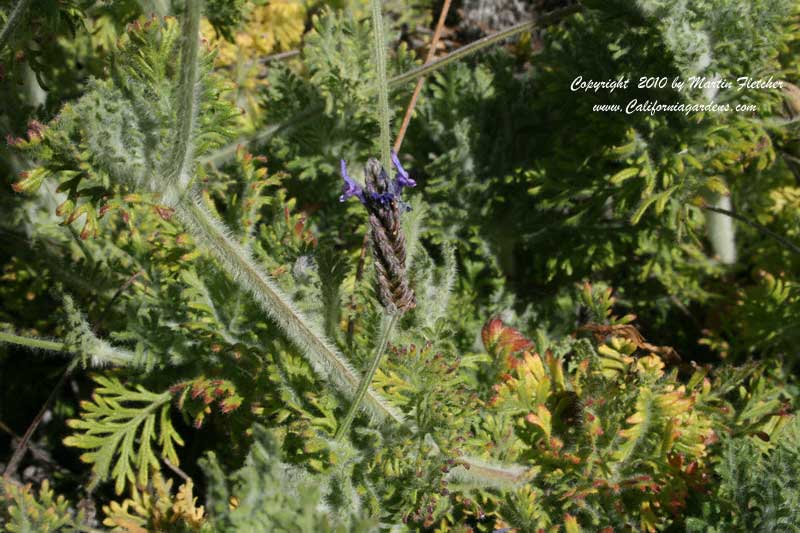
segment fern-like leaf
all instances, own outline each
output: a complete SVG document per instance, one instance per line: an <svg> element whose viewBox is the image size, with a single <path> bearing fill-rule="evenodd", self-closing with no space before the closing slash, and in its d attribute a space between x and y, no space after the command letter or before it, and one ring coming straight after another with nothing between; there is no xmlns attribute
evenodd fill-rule
<svg viewBox="0 0 800 533"><path fill-rule="evenodd" d="M151 392L139 385L132 389L125 387L118 379L99 376L94 378L99 386L95 391L92 401L81 402L82 412L80 418L68 420L68 425L79 432L64 439L65 445L87 450L81 457L82 461L93 465L93 478L91 487L110 476L115 480L116 494L121 494L128 482L144 485L148 482L150 468L159 469L159 455L174 464L179 462L174 445L182 445L183 441L172 425L169 415L171 395L167 392L159 394ZM154 450L153 441L157 441L160 454Z"/></svg>

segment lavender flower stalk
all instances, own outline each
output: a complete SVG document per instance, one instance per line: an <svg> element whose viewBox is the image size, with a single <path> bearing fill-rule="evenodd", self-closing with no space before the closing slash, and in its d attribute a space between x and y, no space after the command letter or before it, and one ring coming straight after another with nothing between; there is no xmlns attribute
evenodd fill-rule
<svg viewBox="0 0 800 533"><path fill-rule="evenodd" d="M365 171L366 179L363 189L347 172L346 162L341 160L341 172L344 184L340 202L354 196L365 206L369 214L370 238L376 273L376 287L379 299L385 310L386 315L375 353L347 414L337 430L336 438L341 439L348 430L360 406L361 400L373 378L388 344L393 329L400 316L417 305L415 295L411 288L406 269L406 245L400 222L401 213L408 208L401 198L402 188L417 185L402 166L396 154L392 152L391 159L397 171L395 179L391 181L381 164L374 157L368 160Z"/></svg>
<svg viewBox="0 0 800 533"><path fill-rule="evenodd" d="M406 258L405 239L401 229L400 218L402 213L408 206L400 199L403 187L414 187L416 183L403 168L396 154L392 152L391 159L397 171L397 175L394 181L390 181L386 172L378 161L372 157L367 163L365 189L348 175L345 160L341 161L342 176L345 182L340 202L354 196L365 206L369 214L370 236L372 251L375 262L378 298L388 314L403 313L417 306L414 291L410 287L406 269Z"/></svg>

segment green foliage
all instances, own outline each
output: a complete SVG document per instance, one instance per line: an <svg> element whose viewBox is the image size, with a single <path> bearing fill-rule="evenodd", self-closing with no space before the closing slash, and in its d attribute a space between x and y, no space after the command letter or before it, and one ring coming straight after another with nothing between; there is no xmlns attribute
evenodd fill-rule
<svg viewBox="0 0 800 533"><path fill-rule="evenodd" d="M751 439L726 439L715 473L719 481L712 493L713 498L701 505L702 516L692 517L686 520L687 531L796 531L800 522L798 513L800 494L797 482L800 465L800 451L798 447L798 419L794 418L793 422L785 427L771 443L769 452L764 453L763 445L758 445Z"/></svg>
<svg viewBox="0 0 800 533"><path fill-rule="evenodd" d="M282 532L300 531L305 533L359 531L377 531L377 524L365 514L359 513L358 498L350 501L353 495L347 494L349 487L331 485L335 478L311 476L293 466L281 461L279 441L262 427L253 427L254 441L241 469L229 474L223 472L214 454L210 454L202 463L210 482L208 494L208 506L215 528L228 531L255 531L266 528L271 531ZM326 494L328 498L339 498L342 511L335 519L327 512L328 506L323 498Z"/></svg>
<svg viewBox="0 0 800 533"><path fill-rule="evenodd" d="M75 514L70 508L70 503L61 495L56 496L46 479L41 485L37 495L30 485L22 486L17 486L4 479L0 485L0 501L5 505L0 514L0 525L7 531L14 533L25 533L59 531L70 532L81 531L80 525L85 521L82 513Z"/></svg>
<svg viewBox="0 0 800 533"><path fill-rule="evenodd" d="M675 524L691 495L709 486L709 472L715 459L713 446L723 434L741 438L755 434L778 435L787 417L781 414L783 395L771 385L765 369L757 367L709 375L709 369L696 368L686 382L679 378L677 369L667 370L661 357L651 352L658 348L646 343L634 328L609 315L609 326L593 328L596 340L578 339L547 352L544 356L526 351L533 344L498 321L489 322L483 336L500 366L502 380L493 387L490 416L484 418L483 428L489 440L496 443L503 459L531 465L533 484L517 492L514 499L500 503L499 514L516 528L528 530L551 526L568 513L583 526L592 529L624 525L637 530L656 531ZM610 310L614 299L605 299L600 305Z"/></svg>
<svg viewBox="0 0 800 533"><path fill-rule="evenodd" d="M797 311L800 304L800 289L796 282L784 275L776 276L763 271L757 274L757 284L740 291L740 299L732 309L730 324L725 326L725 333L738 326L737 334L742 340L738 350L744 349L752 353L769 353L789 360L794 365L797 342L800 325L797 320ZM724 355L729 355L729 345L723 345Z"/></svg>
<svg viewBox="0 0 800 533"><path fill-rule="evenodd" d="M174 203L177 185L185 188L194 173L176 161L175 150L186 150L187 146L165 126L180 123L182 114L191 114L191 155L199 157L220 145L230 135L229 128L236 111L221 95L222 83L208 74L214 57L206 52L200 61L199 88L186 79L191 97L200 100L196 108L186 108L178 71L171 63L181 47L181 29L175 19L165 19L163 25L152 19L142 23L137 23L122 42L112 62L110 80L90 80L88 92L72 105L65 106L44 136L40 123L31 123L27 140L17 139L12 142L29 157L40 161L37 168L22 175L23 179L15 184L15 191L37 191L44 179L53 178L59 183L59 190L67 192L67 198L56 210L67 225L84 218L81 239L98 233L99 219L110 210L123 209L138 201L153 202L148 198L120 195L121 185L133 185L143 192L157 192L154 202Z"/></svg>
<svg viewBox="0 0 800 533"><path fill-rule="evenodd" d="M286 135L270 139L270 152L274 158L285 161L286 168L301 178L314 181L310 187L317 191L314 196L328 200L333 199L336 187L331 187L330 176L338 171L337 159L343 158L349 161L363 161L379 151L377 139L379 130L375 105L377 98L377 75L368 43L372 42L369 21L358 19L351 10L338 11L326 10L312 19L313 29L307 36L304 51L304 66L309 75L302 77L289 68L277 66L269 71L270 84L265 95L271 104L267 106L265 120L269 123L288 123ZM389 77L412 67L413 56L402 43L394 54L387 58L387 72ZM390 114L392 119L406 103L406 97L395 93L390 95ZM319 191L328 191L321 196Z"/></svg>
<svg viewBox="0 0 800 533"><path fill-rule="evenodd" d="M183 441L174 428L170 419L170 403L171 397L170 393L155 394L140 386L129 390L117 379L98 376L94 379L98 384L91 402L85 400L81 405L81 418L69 420L69 426L78 431L64 440L65 445L87 450L81 457L83 461L93 465L93 480L90 487L110 477L114 478L116 494L121 494L127 483L147 485L151 469L159 469L159 457L175 464L179 463L175 445L182 445ZM153 441L157 441L158 451L153 447Z"/></svg>
<svg viewBox="0 0 800 533"><path fill-rule="evenodd" d="M420 119L411 129L411 150L434 154L427 162L426 198L442 216L442 234L458 236L461 249L481 256L487 270L498 267L512 279L520 294L552 295L553 288L586 277L609 280L637 302L637 308L651 319L658 312L650 286L683 302L707 302L722 290L712 280L721 273L702 239L707 214L697 209L715 191L731 190L738 210L745 212L768 197L773 186L790 184L794 178L778 155L794 129L779 127L782 99L779 91L723 91L719 96L726 104L754 103L759 113L635 114L593 112L594 104L626 104L629 100L691 103L704 100L703 91L639 90L570 93L567 89L575 78L602 80L629 77L634 88L642 76L687 77L691 72L682 68L691 55L692 43L680 36L700 23L689 23L683 11L692 10L691 20L703 20L713 50L704 75L775 77L790 76L795 64L783 55L795 45L796 6L788 2L711 2L698 4L664 3L654 18L588 11L576 16L545 36L547 44L524 75L511 76L512 58L500 53L474 68L461 64L436 74L419 109ZM764 239L749 239L738 246L745 251ZM781 261L794 261L785 252ZM684 46L670 54L666 49Z"/></svg>
<svg viewBox="0 0 800 533"><path fill-rule="evenodd" d="M597 93L569 92L571 80L650 76L748 76L798 81L798 5L787 0L587 2L560 24L429 74L400 158L419 186L403 193L406 266L418 303L400 319L365 395L363 411L353 399L381 341L382 310L372 285L374 261L364 244L365 216L359 202L338 203L340 158L360 182L359 165L388 145L378 126L402 115L411 88L397 83L377 114L378 79L368 3L207 0L202 22L198 2L159 2L47 2L27 11L1 51L0 91L10 103L0 117L9 142L0 154L5 188L0 189L0 295L3 338L0 354L0 415L5 434L30 421L3 406L62 368L16 352L18 345L74 353L66 388L58 389L14 477L51 478L74 502L5 482L0 525L19 531L81 528L85 517L73 509L103 508L103 525L116 531L477 531L684 530L793 530L798 525L796 384L799 257L775 237L798 241L797 122L790 92L645 89ZM390 78L414 68L419 27L432 19L432 5L384 2L387 74ZM757 113L600 113L594 104L623 104L632 98L684 103L755 104ZM733 225L704 208L728 202L749 225ZM262 56L297 46L302 53L286 61ZM76 447L93 472L91 482L70 455ZM0 23L9 20L11 1L0 5ZM454 47L463 35L451 31L444 42Z"/></svg>
<svg viewBox="0 0 800 533"><path fill-rule="evenodd" d="M194 486L192 481L188 480L180 486L176 494L172 494L172 480L165 480L159 473L155 473L147 486L147 490L133 490L130 497L119 503L113 502L102 508L106 518L102 521L105 526L113 527L115 531L124 531L128 533L146 533L150 531L188 532L195 531L209 531L203 506L196 507L197 499L193 493Z"/></svg>

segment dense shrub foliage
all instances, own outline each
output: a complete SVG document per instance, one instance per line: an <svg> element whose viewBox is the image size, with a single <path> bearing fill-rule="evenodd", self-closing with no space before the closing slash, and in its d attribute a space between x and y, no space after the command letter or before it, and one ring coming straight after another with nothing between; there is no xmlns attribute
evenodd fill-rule
<svg viewBox="0 0 800 533"><path fill-rule="evenodd" d="M8 141L0 150L0 469L0 527L21 531L359 531L793 531L800 528L800 426L795 411L800 351L800 6L793 0L462 2L452 8L434 66L421 68L442 4L422 1L156 0L0 0L0 127ZM600 112L595 105L625 105L631 101L748 107L746 112ZM417 79L426 76L400 155L390 150ZM628 90L571 91L577 77L589 80L632 79ZM744 77L782 81L782 88L713 88L714 81ZM638 87L641 76L708 80L705 87ZM519 22L538 20L470 45L499 21Z"/></svg>

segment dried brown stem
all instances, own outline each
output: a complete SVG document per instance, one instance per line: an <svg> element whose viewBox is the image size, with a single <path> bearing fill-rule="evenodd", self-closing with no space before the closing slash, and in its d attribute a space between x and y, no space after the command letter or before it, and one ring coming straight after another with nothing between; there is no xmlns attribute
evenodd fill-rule
<svg viewBox="0 0 800 533"><path fill-rule="evenodd" d="M418 79L399 131L394 144L394 149L395 153L399 153L417 101L423 85L425 78L424 76ZM444 2L425 61L425 65L433 59L450 6L452 0L444 0Z"/></svg>
<svg viewBox="0 0 800 533"><path fill-rule="evenodd" d="M46 412L51 406L69 376L79 358L76 357L67 367L56 385L52 390L45 403L27 429L21 440L19 442L12 456L7 465L3 475L4 479L8 479L13 476L28 447L28 443L41 422Z"/></svg>

